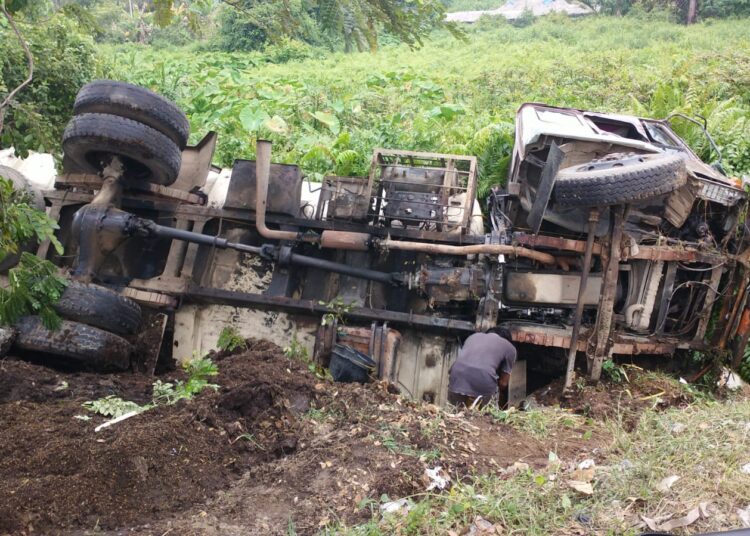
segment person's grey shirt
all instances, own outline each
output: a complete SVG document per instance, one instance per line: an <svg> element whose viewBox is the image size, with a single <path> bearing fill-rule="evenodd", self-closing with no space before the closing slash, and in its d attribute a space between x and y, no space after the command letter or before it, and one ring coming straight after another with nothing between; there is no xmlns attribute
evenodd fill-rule
<svg viewBox="0 0 750 536"><path fill-rule="evenodd" d="M458 358L449 371L449 390L454 393L473 397L494 395L498 389L497 381L499 371L510 373L516 361L517 353L512 343L495 333L475 333L467 338L459 353Z"/></svg>

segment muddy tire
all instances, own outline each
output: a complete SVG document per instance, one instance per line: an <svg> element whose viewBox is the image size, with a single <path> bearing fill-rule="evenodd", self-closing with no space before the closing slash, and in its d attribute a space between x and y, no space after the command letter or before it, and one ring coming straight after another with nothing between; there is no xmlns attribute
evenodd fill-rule
<svg viewBox="0 0 750 536"><path fill-rule="evenodd" d="M0 177L10 180L15 191L25 191L29 197L29 205L43 212L45 211L45 206L44 197L40 190L30 183L23 174L16 170L7 166L0 165ZM0 273L4 273L18 263L22 252L32 252L36 249L37 244L34 240L22 245L19 252L7 255L0 261Z"/></svg>
<svg viewBox="0 0 750 536"><path fill-rule="evenodd" d="M0 358L4 357L8 352L12 346L15 340L16 336L16 331L14 328L7 326L0 326Z"/></svg>
<svg viewBox="0 0 750 536"><path fill-rule="evenodd" d="M554 195L556 203L563 206L589 206L622 204L641 201L667 194L684 185L687 180L686 161L679 155L663 153L649 154L630 154L618 153L581 165L573 166L560 170L555 178Z"/></svg>
<svg viewBox="0 0 750 536"><path fill-rule="evenodd" d="M23 317L16 325L17 335L14 346L20 350L65 358L98 370L127 370L130 365L130 358L133 348L131 344L119 336L97 328L80 323L64 320L59 330L55 331L48 330L42 323L38 316Z"/></svg>
<svg viewBox="0 0 750 536"><path fill-rule="evenodd" d="M90 113L74 116L67 125L63 135L63 151L78 166L88 172L97 173L108 163L112 156L117 155L123 160L128 176L134 179L151 182L162 185L171 185L177 177L181 163L181 152L178 146L167 136L142 123L115 115Z"/></svg>
<svg viewBox="0 0 750 536"><path fill-rule="evenodd" d="M0 165L0 177L10 180L13 184L15 190L24 190L28 193L30 200L29 204L38 210L45 211L45 203L43 194L39 189L29 182L27 178L20 172L8 166Z"/></svg>
<svg viewBox="0 0 750 536"><path fill-rule="evenodd" d="M184 149L187 144L190 127L188 119L176 104L157 94L139 86L123 82L108 80L97 80L83 86L76 96L74 107L74 115L90 113L110 114L140 122L147 125L170 138L180 149Z"/></svg>
<svg viewBox="0 0 750 536"><path fill-rule="evenodd" d="M142 314L138 304L110 289L96 285L70 282L59 301L54 305L54 309L62 318L102 329L120 335L130 335L136 332L141 322Z"/></svg>

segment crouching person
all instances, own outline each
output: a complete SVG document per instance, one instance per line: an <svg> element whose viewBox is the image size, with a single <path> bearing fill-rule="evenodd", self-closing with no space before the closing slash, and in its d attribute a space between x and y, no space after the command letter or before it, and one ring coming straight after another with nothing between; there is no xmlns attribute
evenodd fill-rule
<svg viewBox="0 0 750 536"><path fill-rule="evenodd" d="M469 336L464 343L455 362L449 372L449 386L448 401L456 406L477 407L484 407L499 390L498 405L501 409L507 405L507 390L512 369L516 361L517 353L511 341L511 334L507 329L499 327L491 329L484 333L476 333Z"/></svg>

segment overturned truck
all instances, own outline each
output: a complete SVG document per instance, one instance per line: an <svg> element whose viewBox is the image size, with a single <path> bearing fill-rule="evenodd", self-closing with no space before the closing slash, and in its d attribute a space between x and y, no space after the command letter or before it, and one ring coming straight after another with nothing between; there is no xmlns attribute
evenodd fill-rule
<svg viewBox="0 0 750 536"><path fill-rule="evenodd" d="M338 342L368 353L377 364L377 374L414 398L441 404L446 400L448 370L464 337L501 324L510 330L524 360L514 373L512 398L524 397L526 368L555 375L564 370L569 352L597 380L604 360L617 356L640 354L671 356L683 351L721 347L733 351L737 365L750 333L748 245L742 220L748 201L741 183L725 176L719 163L704 164L664 121L526 104L518 112L515 145L507 184L493 188L484 208L477 198L477 160L469 156L375 149L368 177L326 177L322 184L307 183L298 166L272 163L271 143L258 140L256 161L236 160L224 199L205 195L217 134L209 133L195 146L187 146L188 122L173 104L144 89L117 82L99 81L83 87L64 137L64 173L56 178L55 190L44 192L49 215L59 222L63 256L41 243L38 254L69 270L79 289L108 287L143 310L140 328L116 335L130 345L150 343L152 350L138 353L138 366L152 371L159 355L186 358L195 350L213 346L222 327L231 323L244 334L307 347L316 361L325 366ZM20 330L18 347L81 359L76 346L49 343L40 349L37 322L32 345Z"/></svg>

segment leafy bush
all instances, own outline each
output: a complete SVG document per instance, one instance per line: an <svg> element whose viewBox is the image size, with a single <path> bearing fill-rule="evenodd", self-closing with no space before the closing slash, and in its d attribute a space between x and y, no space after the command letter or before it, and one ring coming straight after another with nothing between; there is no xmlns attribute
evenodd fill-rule
<svg viewBox="0 0 750 536"><path fill-rule="evenodd" d="M247 347L245 340L233 326L225 326L220 333L217 343L217 347L221 350L231 352L237 349L246 349Z"/></svg>
<svg viewBox="0 0 750 536"><path fill-rule="evenodd" d="M441 33L416 52L403 45L383 48L376 54L330 54L325 57L273 65L260 52L239 54L213 52L196 55L191 51L155 52L133 46L110 49L117 77L155 89L178 102L190 117L194 141L210 129L220 133L215 159L222 166L231 166L235 158L253 158L255 137L268 137L274 142L273 161L300 164L306 175L317 180L328 174L366 175L373 148L380 147L472 154L480 159L480 196L506 176L514 133L515 112L521 103L531 101L611 112L636 112L659 118L676 109L716 110L709 122L725 152L728 170L738 174L750 172L746 155L750 98L750 52L735 45L746 37L746 21L724 21L687 27L660 20L645 22L631 17L599 17L571 20L560 17L542 17L524 29L501 23L473 29L468 43L460 43ZM693 97L662 106L654 102L666 80ZM697 135L688 142L700 144ZM704 147L695 147L705 157Z"/></svg>
<svg viewBox="0 0 750 536"><path fill-rule="evenodd" d="M173 383L165 383L159 380L153 384L153 398L154 404L158 404L165 403L171 405L182 399L190 399L206 388L218 389L218 385L209 383L209 378L218 375L218 367L208 358L204 357L194 359L183 363L183 368L188 375L187 381L178 380Z"/></svg>
<svg viewBox="0 0 750 536"><path fill-rule="evenodd" d="M25 314L38 314L47 328L54 329L59 326L60 320L52 306L60 297L66 286L65 280L58 275L57 269L51 262L40 259L26 252L22 252L18 265L8 271L8 287L0 287L0 325L12 324ZM15 190L11 181L0 177L0 260L11 254L17 254L22 246L30 242L49 240L58 253L62 255L63 249L53 232L59 227L46 214L30 206L27 192Z"/></svg>
<svg viewBox="0 0 750 536"><path fill-rule="evenodd" d="M108 417L116 418L132 411L142 412L163 404L172 405L180 400L192 398L207 388L218 389L218 385L209 383L209 378L218 375L218 367L208 358L203 357L191 360L183 363L183 368L188 375L188 379L184 381L179 380L173 383L159 380L153 383L152 403L143 405L111 395L94 401L83 402L83 407L90 411Z"/></svg>
<svg viewBox="0 0 750 536"><path fill-rule="evenodd" d="M92 38L81 31L78 23L68 18L62 13L57 13L44 20L33 23L18 19L17 24L27 40L35 62L34 80L17 97L7 113L4 129L0 138L0 145L5 147L14 146L17 153L25 156L29 150L59 152L62 131L70 116L76 94L83 84L103 74L104 67L95 53ZM26 57L13 32L0 22L0 94L5 94L24 80L28 73Z"/></svg>

